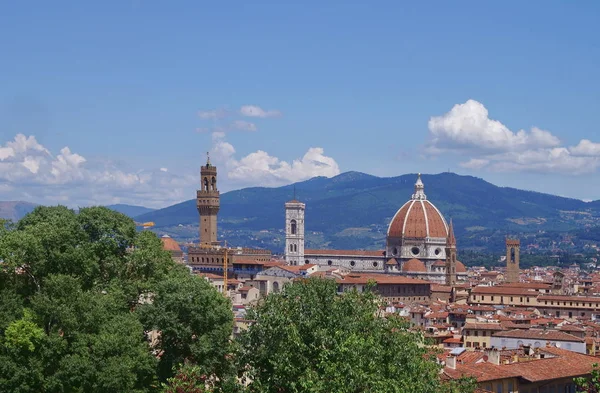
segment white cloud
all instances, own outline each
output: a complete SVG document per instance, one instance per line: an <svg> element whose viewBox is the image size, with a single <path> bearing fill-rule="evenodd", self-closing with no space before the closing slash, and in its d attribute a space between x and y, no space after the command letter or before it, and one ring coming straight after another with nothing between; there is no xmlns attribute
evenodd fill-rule
<svg viewBox="0 0 600 393"><path fill-rule="evenodd" d="M332 158L325 155L323 149L319 147L312 147L302 157L291 162L284 161L261 150L249 154L237 160L235 156L236 150L230 143L224 140L225 135L221 133L214 133L212 155L216 162L224 164L227 171L227 178L244 185L253 185L272 186L305 180L317 176L331 177L339 174L340 170L336 161Z"/></svg>
<svg viewBox="0 0 600 393"><path fill-rule="evenodd" d="M0 146L0 190L3 191L2 200L15 199L27 200L32 202L53 204L58 202L82 206L93 204L110 204L116 197L123 203L140 204L151 207L161 207L189 198L187 189L197 180L192 176L184 176L168 173L167 168L160 168L154 171L131 172L109 162L89 162L84 156L71 151L70 147L65 147L55 156L46 148L37 142L36 137L17 134L14 139Z"/></svg>
<svg viewBox="0 0 600 393"><path fill-rule="evenodd" d="M489 164L489 160L472 158L468 161L460 163L460 166L464 168L471 169L480 169L484 167Z"/></svg>
<svg viewBox="0 0 600 393"><path fill-rule="evenodd" d="M582 139L577 146L572 147L569 149L572 154L578 156L596 157L600 157L600 143L595 143L586 139Z"/></svg>
<svg viewBox="0 0 600 393"><path fill-rule="evenodd" d="M240 108L240 112L243 116L252 117L264 118L275 117L281 116L281 112L276 110L265 110L258 106L252 105L245 105Z"/></svg>
<svg viewBox="0 0 600 393"><path fill-rule="evenodd" d="M214 120L223 118L228 116L230 114L229 113L226 109L220 108L217 109L200 111L199 110L198 115L201 119L208 120Z"/></svg>
<svg viewBox="0 0 600 393"><path fill-rule="evenodd" d="M429 154L436 155L448 152L454 152L469 158L459 164L463 167L470 169L485 169L496 171L560 172L577 174L593 172L600 166L600 145L584 139L577 146L569 148L562 146L559 138L547 131L533 126L530 131L520 130L515 133L498 120L490 119L488 111L482 103L470 99L466 103L456 105L444 115L431 117L429 121L430 141L426 149Z"/></svg>
<svg viewBox="0 0 600 393"><path fill-rule="evenodd" d="M529 132L522 130L513 132L500 122L489 118L488 111L484 105L474 100L469 100L463 104L457 104L446 114L430 118L428 125L432 138L432 144L439 149L448 148L474 148L505 151L515 149L521 150L530 148L547 147L554 147L560 144L559 139L548 132L535 127Z"/></svg>
<svg viewBox="0 0 600 393"><path fill-rule="evenodd" d="M231 127L233 129L245 131L256 131L257 129L256 125L253 123L241 120L234 120L236 121L232 122Z"/></svg>

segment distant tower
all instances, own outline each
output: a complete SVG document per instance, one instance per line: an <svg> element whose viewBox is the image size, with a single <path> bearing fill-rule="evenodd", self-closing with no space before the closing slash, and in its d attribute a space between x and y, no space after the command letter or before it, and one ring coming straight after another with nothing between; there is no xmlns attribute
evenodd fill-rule
<svg viewBox="0 0 600 393"><path fill-rule="evenodd" d="M506 282L511 283L516 283L520 281L519 277L520 275L519 260L520 262L520 240L516 239L512 239L506 238L506 261L507 265L506 274Z"/></svg>
<svg viewBox="0 0 600 393"><path fill-rule="evenodd" d="M453 223L451 219L449 227L445 250L446 254L446 274L445 281L446 285L451 286L456 284L456 268L457 256L456 241L453 228Z"/></svg>
<svg viewBox="0 0 600 393"><path fill-rule="evenodd" d="M197 191L197 208L200 215L200 226L199 230L200 240L200 244L214 246L218 245L217 232L217 216L220 206L220 195L217 189L217 168L210 163L210 159L207 152L207 161L206 165L201 167L201 189Z"/></svg>
<svg viewBox="0 0 600 393"><path fill-rule="evenodd" d="M295 199L285 203L285 217L286 221L285 226L286 239L285 250L285 260L288 265L304 265L304 232L305 210L305 204Z"/></svg>

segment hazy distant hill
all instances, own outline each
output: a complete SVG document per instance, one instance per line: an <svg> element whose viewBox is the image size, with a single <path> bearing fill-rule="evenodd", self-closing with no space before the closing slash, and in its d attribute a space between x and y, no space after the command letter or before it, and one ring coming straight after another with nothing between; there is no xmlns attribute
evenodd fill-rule
<svg viewBox="0 0 600 393"><path fill-rule="evenodd" d="M32 211L37 205L32 203L20 201L8 201L4 202L0 202L0 218L5 219L11 219L9 220L17 221L28 213Z"/></svg>
<svg viewBox="0 0 600 393"><path fill-rule="evenodd" d="M479 178L448 173L422 176L427 196L442 212L446 218L452 217L463 245L480 246L500 242L507 233L525 233L543 230L566 231L596 224L600 221L600 202L585 203L579 200L510 188L498 187ZM306 227L309 246L349 248L370 248L382 246L388 224L399 207L410 198L416 178L415 173L386 179L357 172L347 172L332 178L319 177L295 184L298 199L306 203ZM282 248L282 231L284 220L284 202L293 198L293 185L276 188L248 188L222 194L219 220L220 232L237 245L260 245L274 249ZM193 238L197 232L198 216L194 199L136 217L136 221L154 221L156 228L183 238Z"/></svg>
<svg viewBox="0 0 600 393"><path fill-rule="evenodd" d="M0 201L0 218L14 220L12 221L17 221L30 212L38 205L32 203L20 201L6 201L4 202ZM121 204L118 204L106 206L111 209L122 213L132 218L142 214L153 212L155 210L146 207Z"/></svg>
<svg viewBox="0 0 600 393"><path fill-rule="evenodd" d="M134 218L134 217L153 212L155 209L148 208L141 206L130 205L124 204L116 204L112 205L105 206L111 209L124 214L130 217Z"/></svg>

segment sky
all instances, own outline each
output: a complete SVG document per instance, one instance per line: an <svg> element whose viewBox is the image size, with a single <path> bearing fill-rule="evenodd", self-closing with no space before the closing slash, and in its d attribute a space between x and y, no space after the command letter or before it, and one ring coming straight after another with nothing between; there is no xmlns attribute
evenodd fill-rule
<svg viewBox="0 0 600 393"><path fill-rule="evenodd" d="M120 0L94 2L24 1L0 3L0 199L75 206L123 203L159 208L194 197L199 184L199 167L206 162L207 151L219 171L219 189L224 191L251 186L278 186L318 176L333 176L346 171L358 171L380 176L450 171L479 177L496 184L588 200L600 199L600 44L598 26L600 3L596 1L468 1L280 2Z"/></svg>

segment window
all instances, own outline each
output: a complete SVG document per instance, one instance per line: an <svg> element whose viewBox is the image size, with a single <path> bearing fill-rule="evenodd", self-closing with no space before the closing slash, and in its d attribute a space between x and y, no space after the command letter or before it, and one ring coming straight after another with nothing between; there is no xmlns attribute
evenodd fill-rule
<svg viewBox="0 0 600 393"><path fill-rule="evenodd" d="M482 347L485 348L486 348L486 342L482 342Z"/></svg>
<svg viewBox="0 0 600 393"><path fill-rule="evenodd" d="M419 255L420 249L417 247L412 247L411 252L412 254L416 256Z"/></svg>
<svg viewBox="0 0 600 393"><path fill-rule="evenodd" d="M398 253L398 248L396 247L395 246L392 252L392 253L395 257Z"/></svg>
<svg viewBox="0 0 600 393"><path fill-rule="evenodd" d="M309 264L310 262L307 258L305 261L305 264Z"/></svg>
<svg viewBox="0 0 600 393"><path fill-rule="evenodd" d="M292 244L290 244L290 252L293 252L294 250L294 248Z"/></svg>
<svg viewBox="0 0 600 393"><path fill-rule="evenodd" d="M350 265L353 266L355 266L355 261L350 261Z"/></svg>
<svg viewBox="0 0 600 393"><path fill-rule="evenodd" d="M569 318L572 318L573 317L573 313L571 312L568 313Z"/></svg>
<svg viewBox="0 0 600 393"><path fill-rule="evenodd" d="M491 301L494 301L494 296L491 296Z"/></svg>
<svg viewBox="0 0 600 393"><path fill-rule="evenodd" d="M373 262L373 267L377 267L378 265L378 263L377 262Z"/></svg>
<svg viewBox="0 0 600 393"><path fill-rule="evenodd" d="M496 386L496 392L498 393L502 393L503 391L503 387L502 382L498 382Z"/></svg>
<svg viewBox="0 0 600 393"><path fill-rule="evenodd" d="M477 336L475 337L479 336L479 331L477 330L474 331L474 336Z"/></svg>
<svg viewBox="0 0 600 393"><path fill-rule="evenodd" d="M297 224L296 220L291 220L290 224L291 230L291 234L295 235L297 232Z"/></svg>
<svg viewBox="0 0 600 393"><path fill-rule="evenodd" d="M511 380L510 379L507 383L508 391L508 393L513 393L514 391L514 382Z"/></svg>
<svg viewBox="0 0 600 393"><path fill-rule="evenodd" d="M560 311L556 311L555 314L556 317L560 317Z"/></svg>
<svg viewBox="0 0 600 393"><path fill-rule="evenodd" d="M332 261L330 260L328 260L327 263L330 267L332 265Z"/></svg>

